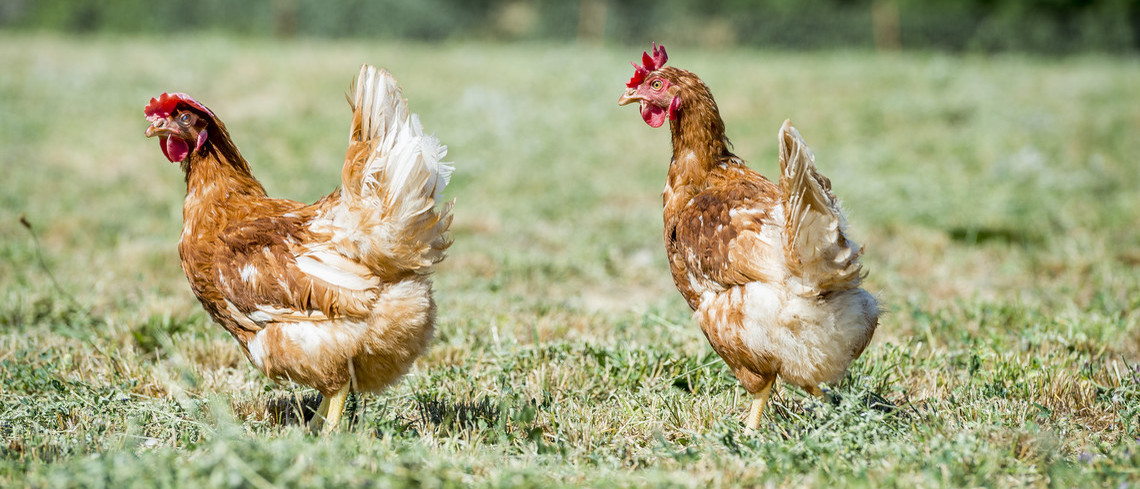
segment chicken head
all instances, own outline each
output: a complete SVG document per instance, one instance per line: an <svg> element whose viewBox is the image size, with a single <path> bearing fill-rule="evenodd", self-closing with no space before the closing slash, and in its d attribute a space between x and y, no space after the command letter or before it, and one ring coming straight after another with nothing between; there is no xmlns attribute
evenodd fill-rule
<svg viewBox="0 0 1140 489"><path fill-rule="evenodd" d="M677 89L667 73L660 72L668 58L664 47L654 44L652 56L647 52L643 52L642 65L634 63L635 73L626 84L628 90L619 98L618 105L625 105L635 102L640 102L640 111L644 121L653 128L663 126L666 116L671 120L676 120L677 114L681 107L681 99Z"/></svg>
<svg viewBox="0 0 1140 489"><path fill-rule="evenodd" d="M164 93L158 98L153 98L144 110L147 120L151 122L145 133L147 137L159 137L161 151L171 163L183 162L189 155L191 144L196 152L206 142L208 119L200 115L198 111L211 115L210 111L189 96L179 93L170 94Z"/></svg>

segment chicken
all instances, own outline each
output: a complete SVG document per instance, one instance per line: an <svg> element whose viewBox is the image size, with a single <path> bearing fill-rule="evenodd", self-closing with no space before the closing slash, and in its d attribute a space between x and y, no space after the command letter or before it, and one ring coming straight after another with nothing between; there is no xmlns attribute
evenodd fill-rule
<svg viewBox="0 0 1140 489"><path fill-rule="evenodd" d="M429 276L451 243L446 233L450 223L452 201L437 207L453 167L441 161L447 151L435 137L425 134L417 116L410 114L395 79L386 71L364 65L354 83L349 104L353 112L348 148L341 176L342 187L311 205L268 197L222 123L210 109L183 93L164 93L146 105L147 137L158 137L165 158L181 164L187 187L183 208L184 223L179 246L182 267L194 293L210 316L231 334L254 366L272 379L291 381L317 389L324 398L310 427L314 432L336 429L348 391L376 392L397 380L426 348L432 336L436 312Z"/></svg>
<svg viewBox="0 0 1140 489"><path fill-rule="evenodd" d="M749 431L756 429L777 376L818 396L822 394L819 384L842 379L849 364L863 352L876 328L880 311L876 299L861 287L860 246L847 235L845 220L828 179L816 171L813 154L790 121L785 121L779 132L780 173L778 185L751 169L732 152L718 108L707 85L693 73L665 65L667 57L664 47L653 46L653 54L645 53L618 104L638 103L645 123L656 128L670 121L673 153L663 194L665 247L675 285L688 303L707 340L753 398L745 424Z"/></svg>

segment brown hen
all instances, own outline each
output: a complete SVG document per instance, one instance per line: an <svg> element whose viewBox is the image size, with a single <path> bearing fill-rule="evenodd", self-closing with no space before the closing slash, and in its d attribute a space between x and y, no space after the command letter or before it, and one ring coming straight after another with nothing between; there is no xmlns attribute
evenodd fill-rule
<svg viewBox="0 0 1140 489"><path fill-rule="evenodd" d="M340 188L312 205L268 197L232 141L224 124L206 107L183 93L163 94L146 107L148 137L158 136L163 154L172 162L180 162L187 184L179 252L191 288L210 316L236 339L249 360L267 376L315 387L324 397L311 428L330 430L337 426L348 391L374 392L398 379L427 346L433 332L435 314L430 275L451 242L445 234L451 221L450 202L436 209L453 168L440 160L447 151L433 136L425 135L417 116L410 114L396 81L388 72L364 65L359 72L349 102L353 115Z"/></svg>
<svg viewBox="0 0 1140 489"><path fill-rule="evenodd" d="M757 428L777 376L820 396L820 383L839 381L849 364L863 352L877 326L880 309L874 297L859 286L863 277L858 259L862 248L847 236L846 223L828 179L817 172L812 153L789 120L779 130L780 175L778 185L746 166L743 160L732 153L718 109L708 86L693 73L665 65L667 58L664 47L654 46L653 54L645 53L618 104L639 103L642 118L653 128L670 121L673 154L663 195L665 244L674 282L692 309L708 341L754 399L745 424L749 430Z"/></svg>

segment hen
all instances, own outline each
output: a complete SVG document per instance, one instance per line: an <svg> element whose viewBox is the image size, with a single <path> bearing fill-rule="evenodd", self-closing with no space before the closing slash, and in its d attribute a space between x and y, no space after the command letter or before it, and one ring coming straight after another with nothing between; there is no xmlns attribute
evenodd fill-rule
<svg viewBox="0 0 1140 489"><path fill-rule="evenodd" d="M356 79L349 102L353 115L340 188L311 205L268 197L230 137L225 125L208 108L183 93L164 93L146 105L147 137L159 137L162 153L172 162L180 162L188 186L183 208L184 224L179 245L182 266L192 289L206 311L236 339L249 361L269 377L310 386L321 392L323 400L310 427L315 431L336 429L348 391L375 392L402 376L432 338L435 314L430 275L449 246L450 202L436 209L453 167L440 161L447 149L424 131L416 115L410 115L395 79L386 71L364 65Z"/></svg>
<svg viewBox="0 0 1140 489"><path fill-rule="evenodd" d="M849 364L864 351L877 325L880 309L874 297L861 288L860 247L847 236L845 220L828 179L816 171L813 155L790 121L785 121L779 133L780 178L777 185L751 169L732 152L718 108L707 85L693 73L665 65L667 57L664 47L653 46L653 54L645 53L618 104L639 103L642 117L649 126L660 127L668 118L672 135L673 155L663 193L665 246L674 282L690 306L708 341L754 399L745 424L749 430L756 429L777 376L820 396L819 383L840 380Z"/></svg>

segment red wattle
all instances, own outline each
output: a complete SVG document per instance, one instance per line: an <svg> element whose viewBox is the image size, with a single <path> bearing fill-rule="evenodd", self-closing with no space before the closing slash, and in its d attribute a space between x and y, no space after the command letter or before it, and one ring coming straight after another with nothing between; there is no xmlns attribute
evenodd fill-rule
<svg viewBox="0 0 1140 489"><path fill-rule="evenodd" d="M165 157L169 160L173 162L170 157L167 151L167 137L159 137L159 141L160 149Z"/></svg>
<svg viewBox="0 0 1140 489"><path fill-rule="evenodd" d="M178 137L160 137L160 145L164 154L170 162L180 162L186 159L189 153L189 146Z"/></svg>
<svg viewBox="0 0 1140 489"><path fill-rule="evenodd" d="M644 121L651 127L657 128L663 125L667 116L666 110L660 107L651 104L644 100L641 100L640 111Z"/></svg>

